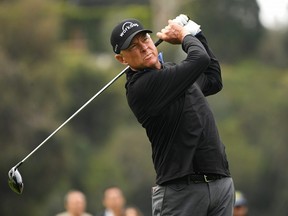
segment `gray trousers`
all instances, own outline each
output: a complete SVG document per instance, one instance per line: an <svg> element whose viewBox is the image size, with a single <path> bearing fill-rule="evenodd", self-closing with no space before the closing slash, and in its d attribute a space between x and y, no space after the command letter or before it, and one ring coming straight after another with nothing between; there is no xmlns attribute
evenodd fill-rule
<svg viewBox="0 0 288 216"><path fill-rule="evenodd" d="M152 188L152 216L232 216L233 212L234 198L234 186L232 178L223 178L207 183L184 183L170 184L166 186L160 186L158 185Z"/></svg>

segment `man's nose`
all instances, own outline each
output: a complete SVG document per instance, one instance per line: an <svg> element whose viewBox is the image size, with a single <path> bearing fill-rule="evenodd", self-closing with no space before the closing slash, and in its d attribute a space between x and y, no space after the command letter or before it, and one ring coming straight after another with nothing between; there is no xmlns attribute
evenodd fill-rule
<svg viewBox="0 0 288 216"><path fill-rule="evenodd" d="M141 51L145 51L148 47L146 43L141 42L140 45L140 49Z"/></svg>

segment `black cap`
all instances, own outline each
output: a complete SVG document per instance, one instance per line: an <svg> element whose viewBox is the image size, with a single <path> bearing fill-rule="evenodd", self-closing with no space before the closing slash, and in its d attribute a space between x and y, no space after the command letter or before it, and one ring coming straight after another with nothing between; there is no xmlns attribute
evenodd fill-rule
<svg viewBox="0 0 288 216"><path fill-rule="evenodd" d="M134 19L126 19L121 22L117 25L116 25L111 34L111 36L110 41L113 48L113 51L117 54L119 54L121 50L127 49L135 35L141 32L145 32L152 33L152 31L147 29L144 29L142 25L138 20Z"/></svg>

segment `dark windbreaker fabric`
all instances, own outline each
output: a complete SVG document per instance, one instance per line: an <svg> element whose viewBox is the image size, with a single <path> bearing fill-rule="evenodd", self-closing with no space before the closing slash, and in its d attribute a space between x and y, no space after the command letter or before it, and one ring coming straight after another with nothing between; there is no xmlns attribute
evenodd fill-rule
<svg viewBox="0 0 288 216"><path fill-rule="evenodd" d="M179 64L169 63L163 63L161 70L151 69L147 69L143 71L134 71L130 70L127 72L126 93L128 104L139 122L146 130L147 135L151 143L153 164L157 175L156 179L156 183L161 184L170 180L194 173L215 174L226 176L230 176L227 159L226 160L225 148L220 139L214 118L209 105L205 97L219 92L222 88L221 70L217 60L209 48L206 40L203 34L199 33L196 37L189 35L185 36L182 46L183 50L187 53L186 59Z"/></svg>

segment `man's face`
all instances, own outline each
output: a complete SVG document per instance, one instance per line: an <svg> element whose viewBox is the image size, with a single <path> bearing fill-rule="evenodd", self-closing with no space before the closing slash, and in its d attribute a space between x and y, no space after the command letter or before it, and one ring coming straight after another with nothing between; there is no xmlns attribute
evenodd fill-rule
<svg viewBox="0 0 288 216"><path fill-rule="evenodd" d="M125 199L123 195L121 190L117 188L110 188L105 191L103 203L106 208L114 211L121 210L122 210L125 204Z"/></svg>
<svg viewBox="0 0 288 216"><path fill-rule="evenodd" d="M148 68L153 68L160 69L161 65L158 59L158 51L153 42L149 34L143 32L136 35L131 42L130 46L126 49L121 51L121 53L115 56L117 60L124 64L128 65L134 70L142 70Z"/></svg>
<svg viewBox="0 0 288 216"><path fill-rule="evenodd" d="M85 199L82 194L75 192L76 193L71 193L68 197L66 206L67 210L71 215L80 216L85 210L86 204Z"/></svg>

